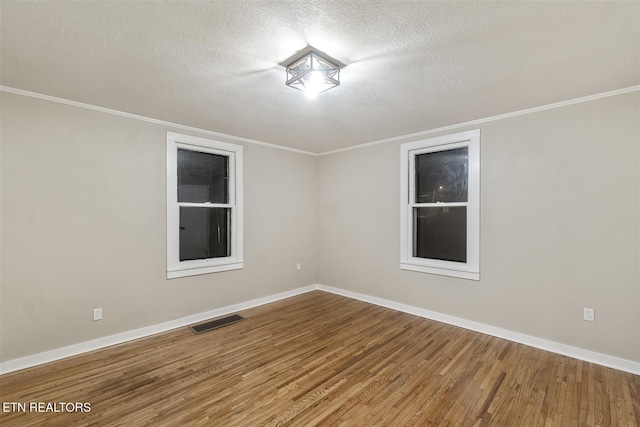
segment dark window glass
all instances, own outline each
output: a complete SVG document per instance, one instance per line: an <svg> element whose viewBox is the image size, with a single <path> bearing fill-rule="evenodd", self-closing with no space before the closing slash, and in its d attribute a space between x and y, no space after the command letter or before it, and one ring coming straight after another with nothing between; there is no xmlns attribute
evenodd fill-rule
<svg viewBox="0 0 640 427"><path fill-rule="evenodd" d="M180 261L226 257L230 256L231 208L223 208L180 207L179 251L180 255Z"/></svg>
<svg viewBox="0 0 640 427"><path fill-rule="evenodd" d="M416 203L457 202L466 202L468 186L468 147L422 154L415 156Z"/></svg>
<svg viewBox="0 0 640 427"><path fill-rule="evenodd" d="M182 149L178 149L177 157L178 171L178 202L184 202L201 203L206 202L224 204L228 203L229 199L228 188L228 176L229 157L225 156Z"/></svg>
<svg viewBox="0 0 640 427"><path fill-rule="evenodd" d="M467 259L466 253L467 237L467 209L464 205L460 207L424 207L414 208L414 257L433 259L465 263Z"/></svg>

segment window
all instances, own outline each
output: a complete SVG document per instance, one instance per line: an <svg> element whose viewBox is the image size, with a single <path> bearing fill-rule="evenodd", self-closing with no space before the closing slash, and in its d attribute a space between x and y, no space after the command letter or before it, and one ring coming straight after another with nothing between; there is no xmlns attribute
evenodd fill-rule
<svg viewBox="0 0 640 427"><path fill-rule="evenodd" d="M480 130L475 130L401 145L401 269L479 280L479 226Z"/></svg>
<svg viewBox="0 0 640 427"><path fill-rule="evenodd" d="M242 268L242 146L234 144L218 142L202 138L167 132L167 278L173 278Z"/></svg>

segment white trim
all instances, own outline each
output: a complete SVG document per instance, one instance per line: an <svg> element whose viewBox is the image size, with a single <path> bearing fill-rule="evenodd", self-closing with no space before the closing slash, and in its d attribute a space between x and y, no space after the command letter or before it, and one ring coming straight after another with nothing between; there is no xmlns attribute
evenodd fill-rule
<svg viewBox="0 0 640 427"><path fill-rule="evenodd" d="M265 146L277 149L313 156L317 156L319 154L303 150L246 138L240 137L185 125L134 114L70 100L5 86L0 86L0 91L39 99L77 107L109 114L177 129L201 133L216 138L220 138L227 139L239 142Z"/></svg>
<svg viewBox="0 0 640 427"><path fill-rule="evenodd" d="M108 347L114 345L146 337L163 332L182 327L213 318L218 317L274 302L312 291L318 288L314 285L307 286L244 302L165 322L80 343L0 363L0 375L40 365L65 358Z"/></svg>
<svg viewBox="0 0 640 427"><path fill-rule="evenodd" d="M478 129L400 144L400 215L401 219L400 224L400 268L404 270L448 276L479 281L480 275L480 130ZM450 207L465 206L467 213L467 243L466 262L456 262L434 259L416 257L413 252L414 238L414 209L423 206ZM416 203L415 196L415 157L422 154L454 149L468 146L468 201L463 203Z"/></svg>
<svg viewBox="0 0 640 427"><path fill-rule="evenodd" d="M166 131L166 162L167 242L167 278L171 279L203 274L243 269L243 145L229 143ZM231 252L228 257L183 261L179 260L179 208L187 207L210 208L222 207L230 209L231 221L231 239L230 244ZM229 199L227 204L207 203L193 203L177 202L177 152L181 149L214 154L228 157L229 179Z"/></svg>
<svg viewBox="0 0 640 427"><path fill-rule="evenodd" d="M369 142L343 148L317 153L307 151L265 142L231 135L166 121L97 106L6 86L0 85L0 91L78 107L151 123L183 130L196 132L208 135L213 137L226 139L284 150L312 156L323 156L367 147L386 143L401 142L430 135L436 133L449 131L469 126L475 126L480 124L499 120L567 106L640 91L640 85L609 91L573 99L503 114L427 130Z"/></svg>
<svg viewBox="0 0 640 427"><path fill-rule="evenodd" d="M480 281L480 274L475 272L468 271L448 269L443 267L431 267L414 263L410 263L400 262L400 269L410 271L440 275L471 280Z"/></svg>
<svg viewBox="0 0 640 427"><path fill-rule="evenodd" d="M323 291L366 302L421 317L493 336L566 356L638 375L640 375L640 362L633 361L564 344L501 328L409 305L381 298L324 285L318 284L317 289Z"/></svg>
<svg viewBox="0 0 640 427"><path fill-rule="evenodd" d="M60 348L0 363L0 375L36 366L77 355L174 329L217 317L259 306L316 290L322 291L339 295L455 326L516 342L536 348L638 375L640 375L640 362L625 359L596 352L477 322L385 299L320 284L315 284L256 299L178 319Z"/></svg>
<svg viewBox="0 0 640 427"><path fill-rule="evenodd" d="M242 269L244 268L243 262L225 262L218 265L209 266L203 267L186 268L174 269L168 269L167 274L167 279L171 279L206 274L227 271Z"/></svg>
<svg viewBox="0 0 640 427"><path fill-rule="evenodd" d="M480 124L543 111L606 98L625 94L640 91L640 85L629 87L587 96L545 105L540 106L474 120L441 127L418 132L360 144L348 147L322 152L316 156L323 156L382 144L408 141L437 133L450 131L466 127L476 126Z"/></svg>

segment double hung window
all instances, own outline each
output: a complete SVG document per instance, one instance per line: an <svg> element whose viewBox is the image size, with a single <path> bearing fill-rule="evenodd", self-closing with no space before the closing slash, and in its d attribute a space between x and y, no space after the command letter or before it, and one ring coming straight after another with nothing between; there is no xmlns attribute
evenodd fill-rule
<svg viewBox="0 0 640 427"><path fill-rule="evenodd" d="M480 131L476 130L403 144L401 150L401 269L479 280L479 195L480 155L479 151Z"/></svg>
<svg viewBox="0 0 640 427"><path fill-rule="evenodd" d="M242 146L168 132L167 137L167 278L173 278L242 268Z"/></svg>

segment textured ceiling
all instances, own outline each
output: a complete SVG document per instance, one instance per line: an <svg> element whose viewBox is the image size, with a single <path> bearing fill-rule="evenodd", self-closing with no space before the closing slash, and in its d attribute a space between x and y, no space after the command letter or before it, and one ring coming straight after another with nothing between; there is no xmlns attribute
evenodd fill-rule
<svg viewBox="0 0 640 427"><path fill-rule="evenodd" d="M357 1L171 1L18 2L1 0L0 5L0 85L11 87L242 137L314 152L322 152L613 90L640 84L640 2L495 2ZM347 65L341 72L342 85L309 101L303 93L284 86L285 72L279 63L310 44Z"/></svg>

